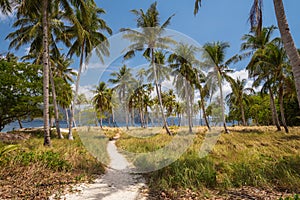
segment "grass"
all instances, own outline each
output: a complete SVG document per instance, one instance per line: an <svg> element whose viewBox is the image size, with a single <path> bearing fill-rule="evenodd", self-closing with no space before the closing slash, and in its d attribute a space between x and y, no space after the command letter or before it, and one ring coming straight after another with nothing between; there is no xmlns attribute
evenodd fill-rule
<svg viewBox="0 0 300 200"><path fill-rule="evenodd" d="M276 129L272 127L230 127L231 134L221 134L217 142L212 151L205 157L199 158L199 150L205 137L205 130L201 128L197 128L195 140L189 147L187 151L180 156L176 161L169 165L156 171L150 172L146 175L151 190L159 192L164 191L168 194L170 198L177 198L179 194L178 191L184 191L188 189L195 191L204 191L207 189L224 191L231 188L236 188L244 186L251 186L261 188L271 188L280 191L285 191L293 193L300 193L300 127L290 128L290 133L276 132ZM168 145L173 138L165 134L161 134L162 130L149 130L143 129L143 133L147 136L156 133L151 137L141 137L136 138L132 132L125 132L117 143L118 147L126 151L142 153L154 151ZM154 161L149 156L147 160L142 161L148 164Z"/></svg>
<svg viewBox="0 0 300 200"><path fill-rule="evenodd" d="M37 130L24 133L32 135L30 139L18 142L17 144L12 145L0 143L0 199L46 199L49 195L62 192L68 185L80 182L90 181L98 174L103 174L105 170L103 164L109 161L106 151L106 142L109 140L104 137L104 133L109 131L100 131L96 129L90 129L89 132L80 129L74 132L74 141L70 141L66 139L57 139L54 131L52 134L52 147L43 147L43 131ZM94 151L89 152L91 146L97 147L96 155ZM90 146L87 145L88 142L94 142L89 144Z"/></svg>

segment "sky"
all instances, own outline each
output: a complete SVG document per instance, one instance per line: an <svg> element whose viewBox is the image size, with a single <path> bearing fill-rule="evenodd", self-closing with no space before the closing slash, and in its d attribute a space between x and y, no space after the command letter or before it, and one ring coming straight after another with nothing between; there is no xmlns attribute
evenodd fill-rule
<svg viewBox="0 0 300 200"><path fill-rule="evenodd" d="M202 45L207 42L220 41L229 42L230 46L226 53L227 59L239 52L241 41L241 37L249 32L250 26L248 21L249 13L253 0L203 0L202 5L197 16L193 16L194 0L157 0L157 7L160 14L161 21L164 22L170 15L175 14L168 28L179 32L193 39ZM118 34L120 28L136 28L135 16L129 11L133 9L141 9L145 10L155 1L149 0L95 0L98 6L104 9L107 12L102 17L112 29L114 34ZM300 15L299 11L300 5L300 0L286 0L284 3L287 17L296 46L300 47ZM0 12L0 55L9 51L15 53L18 57L25 54L28 47L24 46L18 52L12 49L8 50L9 41L4 39L12 30L11 26L15 18L3 16ZM263 22L264 26L277 25L276 20L273 3L271 0L264 0L264 15ZM243 78L247 78L247 74L244 69L247 63L241 62L229 67L236 70L233 76ZM75 61L72 67L77 68L79 62ZM279 37L279 30L274 34ZM251 82L248 83L250 87Z"/></svg>

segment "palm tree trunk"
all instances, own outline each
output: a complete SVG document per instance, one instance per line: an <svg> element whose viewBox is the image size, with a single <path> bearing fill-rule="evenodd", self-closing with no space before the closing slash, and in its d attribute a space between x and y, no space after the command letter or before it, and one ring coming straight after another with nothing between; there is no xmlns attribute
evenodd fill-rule
<svg viewBox="0 0 300 200"><path fill-rule="evenodd" d="M23 128L21 120L19 118L17 119L20 129L22 129Z"/></svg>
<svg viewBox="0 0 300 200"><path fill-rule="evenodd" d="M69 126L69 116L67 108L65 108L66 120L68 128L69 128L70 124Z"/></svg>
<svg viewBox="0 0 300 200"><path fill-rule="evenodd" d="M52 89L52 94L54 109L55 119L55 123L58 136L59 139L63 139L64 138L60 131L59 116L57 101L56 96L56 92L54 80L53 75L51 68L50 66L49 68L50 74L49 72L50 77L50 81Z"/></svg>
<svg viewBox="0 0 300 200"><path fill-rule="evenodd" d="M222 116L223 124L225 132L225 133L229 134L229 130L227 128L225 116L225 109L223 95L222 83L221 78L218 78L219 85L220 91L221 106ZM218 75L221 76L221 74Z"/></svg>
<svg viewBox="0 0 300 200"><path fill-rule="evenodd" d="M42 13L43 35L43 84L43 96L44 110L43 114L44 124L44 146L51 146L50 132L49 125L49 52L48 31L48 0L44 0L42 6L43 6Z"/></svg>
<svg viewBox="0 0 300 200"><path fill-rule="evenodd" d="M189 133L192 133L191 115L190 99L190 94L188 86L188 83L186 79L184 79L185 89L186 100L187 112L186 112L188 119Z"/></svg>
<svg viewBox="0 0 300 200"><path fill-rule="evenodd" d="M205 108L204 104L204 100L201 95L201 107L203 113L203 117L204 117L206 125L209 131L211 130L211 128L208 121ZM201 94L201 91L199 91L200 93Z"/></svg>
<svg viewBox="0 0 300 200"><path fill-rule="evenodd" d="M73 140L74 139L72 133L72 128L74 119L75 109L75 104L77 100L78 96L79 84L82 70L83 64L84 49L85 47L84 42L82 45L80 59L80 64L75 85L75 89L74 100L73 99L74 107L73 105L70 114L70 122L68 138L69 140Z"/></svg>
<svg viewBox="0 0 300 200"><path fill-rule="evenodd" d="M156 69L156 67L154 55L154 51L155 50L151 49L152 59L151 65L152 65L154 73L155 79L155 85L158 98L159 102L159 106L161 111L163 122L164 127L167 133L167 134L172 135L168 127L168 126L165 115L164 114L164 110L163 108L161 95L160 90L158 84Z"/></svg>
<svg viewBox="0 0 300 200"><path fill-rule="evenodd" d="M299 106L300 109L300 57L299 55L292 36L290 32L290 30L286 17L283 2L282 0L273 0L276 15L277 21L278 26L280 31L282 40L286 51L289 58L291 62L293 72L293 76L294 76Z"/></svg>
<svg viewBox="0 0 300 200"><path fill-rule="evenodd" d="M243 102L241 102L240 109L241 109L242 119L243 126L244 126L248 125L246 124L245 113L243 105Z"/></svg>
<svg viewBox="0 0 300 200"><path fill-rule="evenodd" d="M102 116L102 109L100 107L99 111L100 119L100 126L101 130L103 128L103 124L102 121L103 123Z"/></svg>
<svg viewBox="0 0 300 200"><path fill-rule="evenodd" d="M269 89L270 97L270 104L272 113L272 117L275 124L273 124L277 127L277 131L281 131L281 126L280 128L279 120L275 105L274 96L272 91L270 87Z"/></svg>
<svg viewBox="0 0 300 200"><path fill-rule="evenodd" d="M289 132L286 122L284 109L283 102L283 88L281 85L279 88L279 102L280 108L281 120L284 127L286 133L288 133Z"/></svg>
<svg viewBox="0 0 300 200"><path fill-rule="evenodd" d="M116 126L115 119L114 109L112 107L112 112L111 110L112 114L112 119L113 127L115 127Z"/></svg>

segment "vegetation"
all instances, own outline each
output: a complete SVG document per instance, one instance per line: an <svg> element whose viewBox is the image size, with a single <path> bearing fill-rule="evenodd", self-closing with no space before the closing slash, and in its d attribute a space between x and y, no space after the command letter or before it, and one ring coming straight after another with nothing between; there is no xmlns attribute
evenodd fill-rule
<svg viewBox="0 0 300 200"><path fill-rule="evenodd" d="M89 98L79 93L79 84L84 65L88 63L92 52L96 53L102 64L106 56L110 55L107 37L112 34L112 30L102 17L105 13L104 9L98 7L94 0L78 1L61 0L57 1L43 0L42 3L29 0L0 0L0 13L9 14L14 10L17 16L12 24L13 31L7 35L6 40L10 40L9 49L13 48L17 50L25 46L30 46L27 54L19 58L10 53L0 59L0 131L11 122L18 121L22 129L22 121L43 116L44 128L30 132L30 139L8 142L0 137L0 198L24 199L45 198L55 191L60 193L66 185L91 179L92 175L104 173L104 165L110 162L105 148L108 141L121 133L121 139L117 142L118 148L135 153L154 152L167 146L175 138L179 139L169 150L179 149L194 139L194 142L180 158L166 166L168 160L161 151L148 159L147 156L133 157L128 153L128 158L135 164L139 164L146 170L158 167L159 169L146 175L151 191L167 198L176 199L187 189L199 196L201 191L225 190L244 186L282 190L299 193L300 183L299 131L300 121L300 57L288 27L282 0L274 0L274 7L281 37L274 37L275 26L264 27L262 21L263 10L262 6L263 0L254 0L250 13L251 31L242 36L240 52L226 60L226 50L230 49L230 44L222 41L208 42L201 48L178 41L164 33L175 15L171 15L162 23L156 2L152 3L147 10L135 9L130 11L136 18L137 31L126 27L120 29L123 39L130 44L117 71L111 72L107 82L95 83L94 97ZM211 153L204 157L199 156L199 150L206 134L212 134L206 131L221 125L225 128ZM231 77L235 70L231 66L247 58L250 60L244 68L253 82L250 87L245 79ZM125 61L139 57L148 60L149 66L134 71ZM65 115L68 126L68 134L62 133L59 122L61 115ZM78 110L79 124L95 125L100 127L83 127L72 129L76 124L74 117ZM111 119L114 127L125 122L126 130L106 128L107 124L111 125ZM77 73L71 65L75 55L79 58ZM55 120L56 131L51 131L49 122L52 115ZM194 14L198 13L202 0L195 0ZM226 96L224 89L224 82L229 83L231 91ZM172 80L173 88L164 89L167 82ZM298 195L284 199L299 199ZM157 165L155 161L166 158ZM202 127L202 119L207 127ZM72 141L61 140L65 137ZM82 115L87 119L82 121ZM74 82L75 88L70 87Z"/></svg>
<svg viewBox="0 0 300 200"><path fill-rule="evenodd" d="M216 189L223 191L225 196L226 191L236 187L249 186L264 188L273 188L282 191L294 192L299 193L300 184L299 158L299 133L298 128L290 128L290 135L285 135L280 132L273 133L277 129L270 127L256 127L247 128L243 127L228 127L231 132L231 135L221 135L212 152L206 157L199 157L199 151L206 133L205 129L201 128L197 128L197 135L194 142L184 154L177 160L173 163L157 171L151 172L145 175L148 181L151 191L159 195L164 191L168 198L176 199L185 193L186 189L189 189L200 195L207 190L212 191ZM117 143L118 147L130 152L149 152L157 150L161 148L172 140L168 135L159 134L149 137L139 138L128 135L124 133L121 138ZM152 130L148 132L143 131L143 135L147 135L156 132Z"/></svg>
<svg viewBox="0 0 300 200"><path fill-rule="evenodd" d="M69 185L81 182L90 181L94 178L95 175L104 173L104 167L97 159L92 156L83 144L77 134L77 133L74 134L75 140L71 141L56 139L57 138L52 139L52 148L47 148L43 147L43 133L42 129L37 129L29 131L9 133L15 135L23 134L32 136L28 140L20 141L12 145L4 143L0 143L0 184L1 188L0 195L0 199L44 199L53 194L61 194ZM107 154L102 153L102 159L108 159ZM9 142L17 142L15 141L6 141ZM52 133L54 136L55 132Z"/></svg>

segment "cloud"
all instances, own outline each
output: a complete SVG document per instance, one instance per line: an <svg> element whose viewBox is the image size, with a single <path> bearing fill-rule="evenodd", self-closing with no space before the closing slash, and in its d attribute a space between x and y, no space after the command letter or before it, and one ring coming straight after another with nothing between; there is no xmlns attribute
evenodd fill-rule
<svg viewBox="0 0 300 200"><path fill-rule="evenodd" d="M82 86L79 86L78 93L78 95L83 94L85 95L88 100L91 100L93 98L94 94L92 91L94 90L96 86L94 85L86 85ZM74 92L75 90L75 84L72 84L71 87Z"/></svg>

